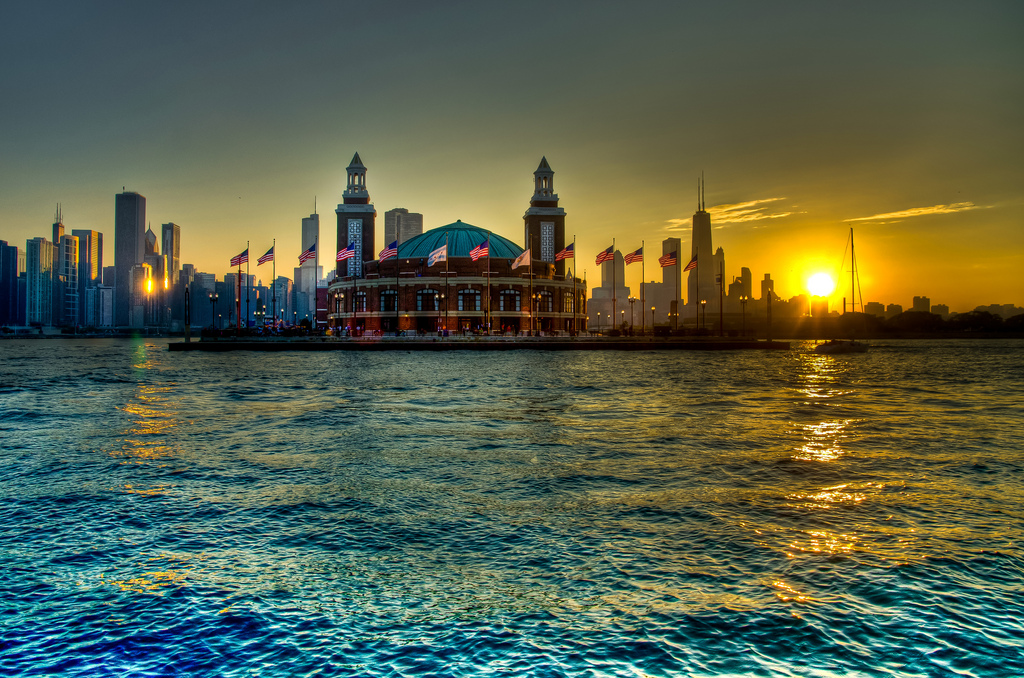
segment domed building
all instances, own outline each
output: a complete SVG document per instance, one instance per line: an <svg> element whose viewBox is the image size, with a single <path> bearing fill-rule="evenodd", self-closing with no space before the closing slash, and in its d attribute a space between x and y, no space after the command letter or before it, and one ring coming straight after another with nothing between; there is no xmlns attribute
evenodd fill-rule
<svg viewBox="0 0 1024 678"><path fill-rule="evenodd" d="M365 168L356 155L350 168L346 202L338 206L338 251L352 254L338 262L337 276L328 288L328 324L332 331L431 333L446 331L454 333L572 333L585 328L586 283L572 275L565 275L566 264L574 259L557 257L565 248L564 213L553 190L553 172L543 158L535 174L535 192L524 218L524 245L530 245L532 262L522 259L526 248L481 227L458 221L430 230L398 245L396 254L381 252L382 259L355 261L359 254L376 250L372 226L375 213L365 187Z"/></svg>

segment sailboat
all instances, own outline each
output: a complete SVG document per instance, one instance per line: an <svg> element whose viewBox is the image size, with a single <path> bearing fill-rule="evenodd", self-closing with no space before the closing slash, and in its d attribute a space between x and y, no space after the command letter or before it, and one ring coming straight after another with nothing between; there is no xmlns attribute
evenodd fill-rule
<svg viewBox="0 0 1024 678"><path fill-rule="evenodd" d="M863 353L868 351L868 345L851 339L845 340L834 339L815 346L815 352L821 354ZM859 290L859 283L854 246L853 228L851 226L848 244L851 256L851 312L855 312L857 294ZM861 304L863 313L863 298L861 294ZM844 314L845 312L845 299L844 301Z"/></svg>

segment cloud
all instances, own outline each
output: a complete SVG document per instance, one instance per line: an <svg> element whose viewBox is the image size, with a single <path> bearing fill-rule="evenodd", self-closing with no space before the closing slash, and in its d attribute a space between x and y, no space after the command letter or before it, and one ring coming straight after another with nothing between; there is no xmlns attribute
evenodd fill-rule
<svg viewBox="0 0 1024 678"><path fill-rule="evenodd" d="M897 221L908 218L918 216L953 213L976 209L980 207L971 202L963 202L946 205L937 205L929 207L919 207L865 217L851 218L843 221L847 222L886 222Z"/></svg>
<svg viewBox="0 0 1024 678"><path fill-rule="evenodd" d="M791 211L781 212L769 212L769 204L787 199L779 196L779 198L758 199L734 204L726 204L713 206L708 209L713 227L717 229L726 224L734 224L782 218L795 214ZM679 231L688 230L691 226L691 219L667 219L665 229L669 231Z"/></svg>

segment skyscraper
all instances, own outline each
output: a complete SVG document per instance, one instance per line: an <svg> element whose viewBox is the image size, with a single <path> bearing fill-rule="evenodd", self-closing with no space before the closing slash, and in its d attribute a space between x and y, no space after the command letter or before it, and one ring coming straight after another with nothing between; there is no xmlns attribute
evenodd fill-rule
<svg viewBox="0 0 1024 678"><path fill-rule="evenodd" d="M79 298L79 324L84 325L95 324L89 322L86 302L87 290L102 284L103 252L103 234L93 230L81 229L73 229L71 233L79 239L79 246L78 292Z"/></svg>
<svg viewBox="0 0 1024 678"><path fill-rule="evenodd" d="M59 318L58 314L58 305L54 306L54 324L74 326L81 322L80 311L82 306L80 301L78 277L79 269L79 239L73 235L62 235L57 248L58 254L56 262L56 278L59 282L59 293L56 304L59 304Z"/></svg>
<svg viewBox="0 0 1024 678"><path fill-rule="evenodd" d="M18 294L18 247L8 245L6 241L0 241L0 325L4 326L17 324Z"/></svg>
<svg viewBox="0 0 1024 678"><path fill-rule="evenodd" d="M687 283L687 315L694 318L700 311L700 305L702 300L716 308L719 297L715 281L718 272L715 268L712 246L710 214L705 210L704 201L703 179L698 183L698 208L692 219L691 249L690 258L680 257L679 264L685 267L691 258L697 256L697 266L690 270Z"/></svg>
<svg viewBox="0 0 1024 678"><path fill-rule="evenodd" d="M419 213L411 213L407 208L396 208L385 212L384 246L396 241L400 244L414 237L423 233L423 216Z"/></svg>
<svg viewBox="0 0 1024 678"><path fill-rule="evenodd" d="M125 191L115 197L115 326L127 326L131 324L133 299L132 290L132 268L144 261L145 247L144 227L146 222L146 198L135 192Z"/></svg>
<svg viewBox="0 0 1024 678"><path fill-rule="evenodd" d="M180 258L180 226L172 222L162 224L162 246L161 250L166 259L167 270L166 273L169 280L172 285L176 284L181 265Z"/></svg>
<svg viewBox="0 0 1024 678"><path fill-rule="evenodd" d="M26 241L26 324L52 325L53 278L55 247L48 239L37 237Z"/></svg>

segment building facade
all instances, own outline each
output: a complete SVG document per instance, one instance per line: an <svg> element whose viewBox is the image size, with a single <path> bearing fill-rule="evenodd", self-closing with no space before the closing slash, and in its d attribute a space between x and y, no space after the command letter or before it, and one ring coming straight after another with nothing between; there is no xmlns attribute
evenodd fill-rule
<svg viewBox="0 0 1024 678"><path fill-rule="evenodd" d="M120 326L128 326L132 324L133 310L133 268L144 261L145 249L146 198L137 193L125 191L115 196L115 262L115 325Z"/></svg>
<svg viewBox="0 0 1024 678"><path fill-rule="evenodd" d="M536 259L516 265L526 248L483 228L459 221L430 230L399 245L397 257L379 261L375 253L356 267L339 268L339 276L328 286L327 321L330 331L431 333L438 332L575 332L585 327L585 284L577 278L558 274L553 251L548 262ZM526 213L526 234L529 239L534 215L556 224L549 234L552 244L564 244L564 212L558 213L557 198L550 189L550 169L543 160L538 171L548 177L542 206L548 213ZM356 156L349 168L349 187L346 198L353 193L353 186L360 191L361 206L371 206L359 171L366 172ZM339 204L339 233L351 214L369 215L369 210L342 212ZM473 257L473 251L488 242L488 255ZM446 256L431 262L431 254L444 247Z"/></svg>

